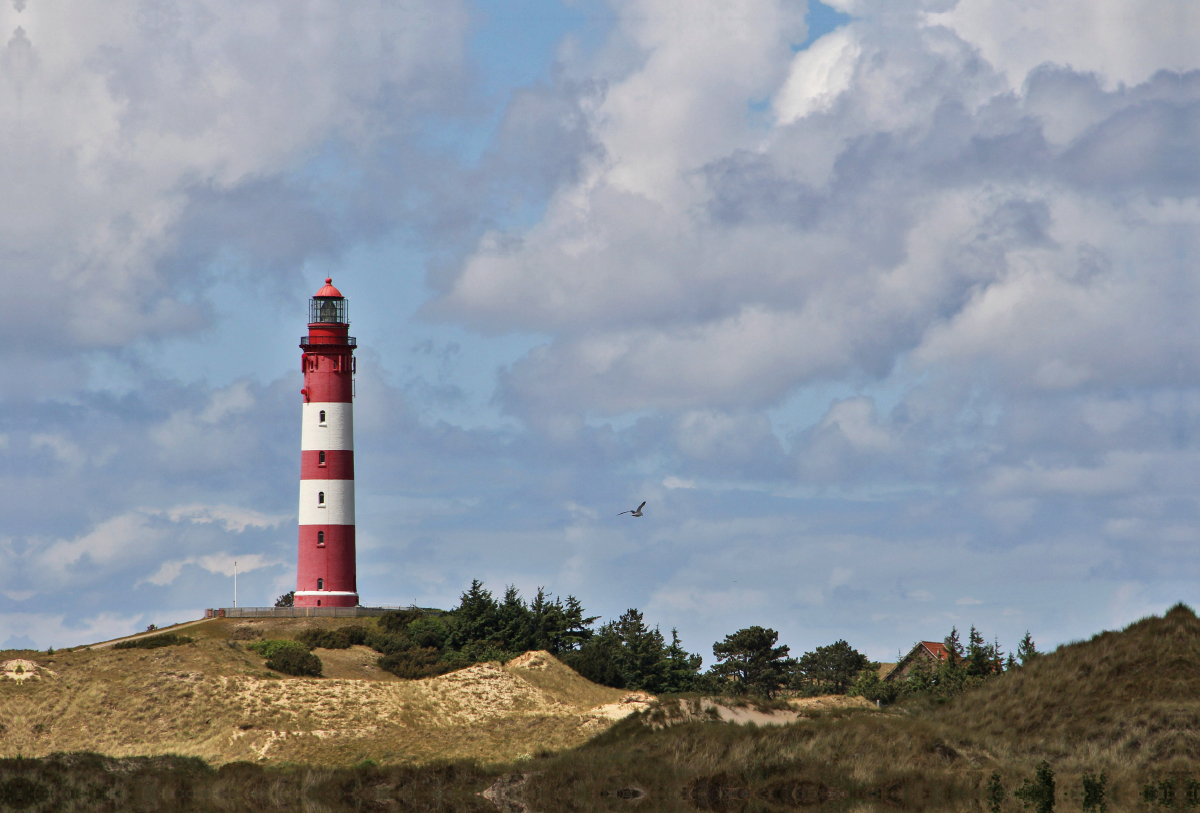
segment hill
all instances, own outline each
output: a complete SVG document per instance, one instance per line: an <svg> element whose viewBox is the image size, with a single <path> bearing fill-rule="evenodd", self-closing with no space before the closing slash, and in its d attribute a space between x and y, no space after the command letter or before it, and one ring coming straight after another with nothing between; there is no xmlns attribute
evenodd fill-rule
<svg viewBox="0 0 1200 813"><path fill-rule="evenodd" d="M1118 632L1103 632L1086 641L1063 646L927 714L930 719L965 741L986 744L997 761L1007 763L1046 759L1068 770L1107 770L1110 776L1117 772L1151 772L1173 761L1194 762L1200 758L1200 622L1191 608L1179 603L1162 617L1147 617Z"/></svg>
<svg viewBox="0 0 1200 813"><path fill-rule="evenodd" d="M922 807L976 805L996 776L1005 801L1002 810L1021 810L1012 793L1033 779L1042 760L1057 774L1058 797L1081 803L1083 776L1105 774L1107 801L1127 806L1138 803L1146 789L1163 804L1195 794L1200 771L1200 623L1192 609L1180 604L1161 617L1145 618L1118 632L1104 632L1087 641L1067 645L942 704L919 699L882 711L849 707L822 714L804 713L791 725L764 727L721 726L676 712L677 725L661 725L662 710L625 720L576 750L533 760L520 793L533 809L548 808L568 790L578 799L598 798L622 786L654 799L655 810L715 809L749 799L786 808L844 796Z"/></svg>
<svg viewBox="0 0 1200 813"><path fill-rule="evenodd" d="M268 671L261 657L243 646L247 640L292 636L307 626L336 626L350 622L342 619L215 619L185 629L193 643L147 650L107 648L54 653L0 652L0 756L40 756L56 752L92 751L115 757L173 754L200 757L214 765L239 760L346 766L367 758L380 762L424 762L440 759L473 759L500 763L543 750L576 746L651 699L592 684L546 653L529 653L507 664L483 663L439 677L415 681L402 680L374 666L378 654L364 647L314 651L323 661L325 678L292 678Z"/></svg>

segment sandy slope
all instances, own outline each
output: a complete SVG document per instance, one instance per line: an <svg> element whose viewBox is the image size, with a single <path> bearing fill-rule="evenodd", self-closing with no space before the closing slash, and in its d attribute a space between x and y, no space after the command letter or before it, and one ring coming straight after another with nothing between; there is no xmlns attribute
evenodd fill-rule
<svg viewBox="0 0 1200 813"><path fill-rule="evenodd" d="M215 763L241 760L349 764L365 759L390 762L468 757L486 760L510 760L545 749L556 750L579 744L650 700L590 683L546 653L528 653L507 665L481 664L441 677L417 681L399 681L373 667L375 654L364 648L338 651L317 650L333 676L318 679L280 678L265 671L260 658L226 637L227 627L190 645L152 650L111 650L0 655L0 756L37 756L59 751L93 750L116 756L175 753L202 757Z"/></svg>

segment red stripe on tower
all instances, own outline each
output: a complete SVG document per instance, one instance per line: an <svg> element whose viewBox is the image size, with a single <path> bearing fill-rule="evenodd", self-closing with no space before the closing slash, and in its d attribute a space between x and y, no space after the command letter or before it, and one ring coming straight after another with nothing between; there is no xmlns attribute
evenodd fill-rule
<svg viewBox="0 0 1200 813"><path fill-rule="evenodd" d="M301 361L305 379L303 390L298 568L295 606L353 607L359 604L356 582L354 506L353 431L352 410L355 338L348 336L347 301L327 278L326 284L310 301L308 335L301 338Z"/></svg>

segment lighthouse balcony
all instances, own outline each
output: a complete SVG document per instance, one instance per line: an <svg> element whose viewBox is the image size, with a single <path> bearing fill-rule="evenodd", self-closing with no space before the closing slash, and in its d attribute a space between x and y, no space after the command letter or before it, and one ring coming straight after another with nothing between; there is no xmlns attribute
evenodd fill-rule
<svg viewBox="0 0 1200 813"><path fill-rule="evenodd" d="M319 335L311 334L300 336L300 343L301 347L315 346L320 345L332 345L356 347L356 338L349 336Z"/></svg>

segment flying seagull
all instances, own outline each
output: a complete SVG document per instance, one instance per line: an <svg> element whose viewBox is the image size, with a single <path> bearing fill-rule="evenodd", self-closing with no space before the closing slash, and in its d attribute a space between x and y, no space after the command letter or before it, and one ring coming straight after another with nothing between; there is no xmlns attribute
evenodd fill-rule
<svg viewBox="0 0 1200 813"><path fill-rule="evenodd" d="M622 512L617 515L618 516L625 514L629 514L634 517L643 517L642 508L646 505L646 501L643 501L636 509Z"/></svg>

